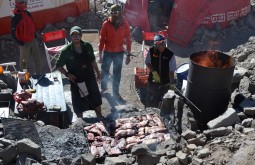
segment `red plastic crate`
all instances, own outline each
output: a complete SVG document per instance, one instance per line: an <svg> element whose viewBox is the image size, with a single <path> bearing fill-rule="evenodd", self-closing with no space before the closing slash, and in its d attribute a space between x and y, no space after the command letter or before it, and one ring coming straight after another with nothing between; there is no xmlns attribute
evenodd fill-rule
<svg viewBox="0 0 255 165"><path fill-rule="evenodd" d="M150 70L148 68L144 69L145 68L139 68L135 67L134 69L135 75L135 87L138 88L146 88L147 86L149 74Z"/></svg>

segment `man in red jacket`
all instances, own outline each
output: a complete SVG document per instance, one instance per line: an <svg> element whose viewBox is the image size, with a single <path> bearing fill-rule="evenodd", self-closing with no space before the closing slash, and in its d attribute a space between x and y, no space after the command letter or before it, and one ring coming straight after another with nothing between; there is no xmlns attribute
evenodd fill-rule
<svg viewBox="0 0 255 165"><path fill-rule="evenodd" d="M40 69L41 65L38 46L35 36L36 38L36 30L35 25L33 21L31 13L27 11L27 0L15 0L15 9L13 10L13 14L14 14L11 18L11 32L12 36L19 45L20 53L20 67L22 67L22 62L24 59L27 63L29 61L29 57L30 53L31 52L34 65L35 73L40 73L41 71Z"/></svg>
<svg viewBox="0 0 255 165"><path fill-rule="evenodd" d="M99 62L102 62L102 67L101 65L102 70L101 93L107 90L107 85L111 63L113 63L113 72L112 76L113 80L112 84L113 96L118 104L124 104L127 102L119 95L119 85L120 85L122 65L124 56L124 50L123 45L125 40L126 44L127 50L127 55L125 63L129 64L130 60L131 50L131 44L130 27L127 21L123 19L121 11L121 6L117 5L113 5L111 8L111 16L103 23L100 36L99 51ZM102 56L103 53L103 58Z"/></svg>

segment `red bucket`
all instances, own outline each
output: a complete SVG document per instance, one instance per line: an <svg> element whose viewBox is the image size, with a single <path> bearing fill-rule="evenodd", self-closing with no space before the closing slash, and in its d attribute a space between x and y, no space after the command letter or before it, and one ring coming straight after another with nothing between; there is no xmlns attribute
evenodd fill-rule
<svg viewBox="0 0 255 165"><path fill-rule="evenodd" d="M135 77L135 87L138 88L146 88L147 86L149 74L150 70L148 68L144 69L145 68L139 68L135 67L134 69Z"/></svg>

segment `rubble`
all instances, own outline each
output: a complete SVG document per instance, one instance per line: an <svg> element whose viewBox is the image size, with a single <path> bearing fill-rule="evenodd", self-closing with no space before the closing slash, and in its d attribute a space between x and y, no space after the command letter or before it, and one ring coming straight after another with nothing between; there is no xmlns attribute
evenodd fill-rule
<svg viewBox="0 0 255 165"><path fill-rule="evenodd" d="M120 155L116 157L107 157L102 163L89 153L86 153L84 145L84 136L80 129L89 123L79 120L72 124L69 129L61 129L51 126L44 125L42 122L37 122L38 131L44 144L43 148L27 139L23 139L15 142L4 137L2 124L0 127L0 160L0 164L6 164L16 161L17 164L114 164L155 164L159 165L164 164L224 164L235 165L254 164L255 142L254 134L255 124L255 86L255 52L254 48L255 40L255 36L250 36L248 40L237 46L226 49L221 49L223 39L228 37L238 35L239 31L244 31L254 34L254 15L249 15L244 21L236 22L232 22L232 26L227 29L221 29L209 30L201 27L193 38L191 45L192 49L181 48L190 53L195 50L211 48L219 49L232 56L236 59L236 64L232 87L232 94L228 109L225 114L209 122L208 125L209 129L202 131L197 128L195 120L192 113L187 105L183 103L182 99L176 95L171 95L165 98L167 102L162 104L172 107L175 111L175 115L178 119L173 126L177 129L176 133L179 137L173 137L167 141L162 142L155 148L150 148L143 144L135 145L132 149L131 153ZM68 29L74 25L78 25L84 28L93 28L100 29L103 20L107 15L107 9L102 8L105 4L102 2L96 1L99 6L97 12L91 11L76 18L70 17L63 22L55 24L48 24L41 32L49 31L60 28L64 28ZM18 53L17 44L11 39L10 35L0 36L1 43L0 58L0 62L18 61ZM118 113L120 113L120 117L127 116L134 114L139 111L134 102L133 105L122 106L116 107ZM9 87L15 91L15 85L4 80L1 84L1 88ZM214 39L218 41L213 45L207 44L209 39ZM178 117L177 112L183 112L182 118ZM171 114L161 113L164 118ZM43 53L42 43L39 42L40 49ZM146 112L155 110L155 108L148 108ZM166 112L166 107L160 111ZM130 77L126 76L125 82ZM139 64L138 58L135 64ZM255 2L251 1L254 6ZM255 12L253 5L252 10ZM129 86L124 89L128 90Z"/></svg>

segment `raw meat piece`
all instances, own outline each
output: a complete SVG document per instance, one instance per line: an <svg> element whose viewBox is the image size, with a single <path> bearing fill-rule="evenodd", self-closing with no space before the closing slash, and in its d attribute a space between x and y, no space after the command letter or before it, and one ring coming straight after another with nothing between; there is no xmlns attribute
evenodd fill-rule
<svg viewBox="0 0 255 165"><path fill-rule="evenodd" d="M123 130L130 129L134 128L136 125L135 123L127 123L123 124L122 126L120 126L119 130Z"/></svg>
<svg viewBox="0 0 255 165"><path fill-rule="evenodd" d="M90 141L94 141L94 137L95 138L93 133L88 133L87 135L87 139Z"/></svg>
<svg viewBox="0 0 255 165"><path fill-rule="evenodd" d="M145 129L146 128L143 127L139 128L138 133L139 137L140 136L145 134Z"/></svg>
<svg viewBox="0 0 255 165"><path fill-rule="evenodd" d="M108 136L98 136L94 138L96 139L94 140L101 141L106 141L107 142L108 141L109 142L113 140L114 139Z"/></svg>
<svg viewBox="0 0 255 165"><path fill-rule="evenodd" d="M132 137L127 137L126 141L128 145L129 144L136 143L140 141L139 137L135 136L130 136Z"/></svg>
<svg viewBox="0 0 255 165"><path fill-rule="evenodd" d="M109 133L102 122L98 123L95 123L96 126L101 132L106 134L109 135Z"/></svg>
<svg viewBox="0 0 255 165"><path fill-rule="evenodd" d="M160 119L157 113L155 115L154 113L153 120L155 123L158 123L156 124L160 127L164 127L164 125Z"/></svg>
<svg viewBox="0 0 255 165"><path fill-rule="evenodd" d="M96 127L94 127L89 130L89 131L96 134L100 136L102 136L102 134L100 130Z"/></svg>
<svg viewBox="0 0 255 165"><path fill-rule="evenodd" d="M102 141L94 141L90 144L97 147L104 146L102 145L106 142Z"/></svg>
<svg viewBox="0 0 255 165"><path fill-rule="evenodd" d="M170 134L168 133L164 135L164 140L167 140L171 138Z"/></svg>
<svg viewBox="0 0 255 165"><path fill-rule="evenodd" d="M119 130L119 131L115 133L115 137L120 137L131 136L135 134L136 133L135 130L129 129L125 129L127 130Z"/></svg>
<svg viewBox="0 0 255 165"><path fill-rule="evenodd" d="M117 147L114 147L110 149L110 153L112 153L108 155L117 155L122 154L121 150Z"/></svg>
<svg viewBox="0 0 255 165"><path fill-rule="evenodd" d="M153 119L151 115L147 113L146 116L147 120L152 120Z"/></svg>
<svg viewBox="0 0 255 165"><path fill-rule="evenodd" d="M148 123L148 126L154 127L152 126L157 126L159 125L152 120L151 119Z"/></svg>
<svg viewBox="0 0 255 165"><path fill-rule="evenodd" d="M147 124L149 120L145 119L147 120L142 121L137 124L138 127L145 127Z"/></svg>
<svg viewBox="0 0 255 165"><path fill-rule="evenodd" d="M145 127L145 134L147 135L152 133L161 132L166 132L167 130L167 129L163 127L159 127L155 126L153 127Z"/></svg>
<svg viewBox="0 0 255 165"><path fill-rule="evenodd" d="M90 125L83 128L88 131L92 128L95 127L95 124Z"/></svg>

